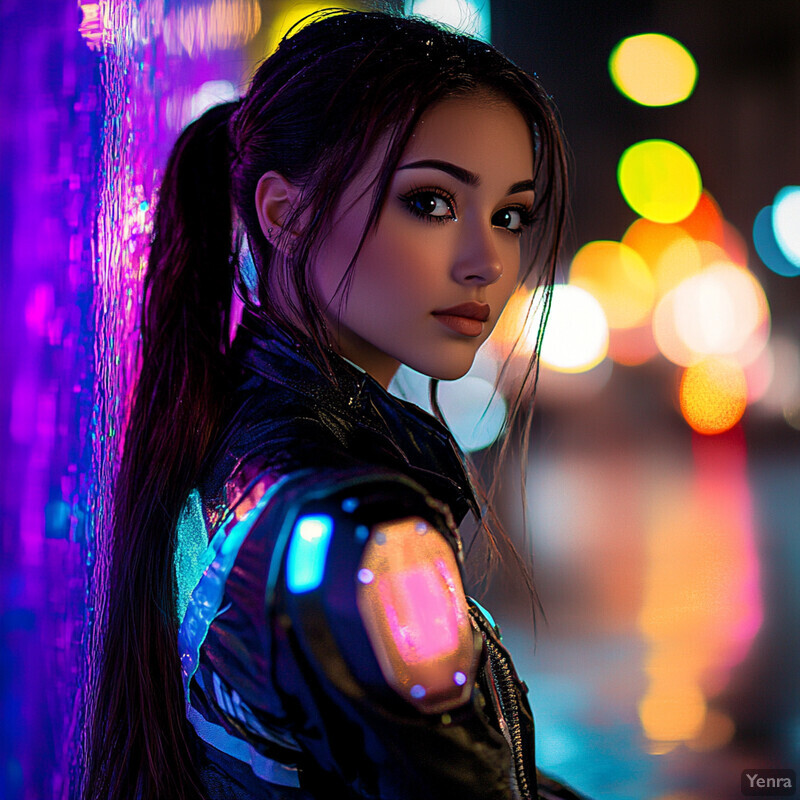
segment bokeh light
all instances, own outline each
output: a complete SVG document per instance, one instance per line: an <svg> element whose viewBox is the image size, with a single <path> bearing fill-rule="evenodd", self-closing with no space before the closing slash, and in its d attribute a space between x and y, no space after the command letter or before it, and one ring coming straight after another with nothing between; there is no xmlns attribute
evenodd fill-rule
<svg viewBox="0 0 800 800"><path fill-rule="evenodd" d="M628 148L620 159L617 172L619 188L626 201L637 214L654 222L669 223L679 222L691 214L700 199L702 184L699 169L689 153L677 144L666 140L652 139L639 142Z"/></svg>
<svg viewBox="0 0 800 800"><path fill-rule="evenodd" d="M543 365L555 371L569 373L579 373L591 370L605 358L608 348L609 328L603 308L592 294L580 287L572 285L556 284L552 291L552 299L540 351L540 360ZM526 361L535 349L544 306L544 294L541 287L534 292L523 288L515 292L504 310L487 344L487 349L500 362L513 352L519 361Z"/></svg>
<svg viewBox="0 0 800 800"><path fill-rule="evenodd" d="M756 358L766 345L770 328L770 313L764 290L751 272L727 261L720 261L712 264L679 284L658 302L653 317L653 334L659 350L669 361L682 366L690 366L710 355L734 357L743 366Z"/></svg>
<svg viewBox="0 0 800 800"><path fill-rule="evenodd" d="M639 253L648 266L655 282L656 297L660 297L702 268L702 258L698 244L685 230L681 225L656 223L646 219L638 219L628 229L622 239L622 243Z"/></svg>
<svg viewBox="0 0 800 800"><path fill-rule="evenodd" d="M744 372L741 366L731 359L710 358L689 367L684 371L680 383L679 396L681 412L689 425L699 433L709 435L721 433L733 427L743 416L747 400L747 387Z"/></svg>
<svg viewBox="0 0 800 800"><path fill-rule="evenodd" d="M674 314L677 333L690 350L700 355L744 355L742 360L751 361L766 343L764 324L769 316L767 301L761 286L751 273L730 263L719 262L684 281L675 290ZM745 353L747 345L760 329L756 352Z"/></svg>
<svg viewBox="0 0 800 800"><path fill-rule="evenodd" d="M648 33L625 38L616 45L609 58L609 69L613 83L622 94L637 103L647 106L665 106L681 102L687 99L693 91L697 80L697 65L690 52L676 40L663 34Z"/></svg>
<svg viewBox="0 0 800 800"><path fill-rule="evenodd" d="M768 206L761 209L756 216L753 227L753 242L759 257L766 267L777 274L786 277L794 277L800 275L800 268L788 259L776 241L773 223L773 206Z"/></svg>
<svg viewBox="0 0 800 800"><path fill-rule="evenodd" d="M687 742L688 747L697 752L705 753L720 749L728 744L734 736L736 728L731 716L712 708L707 710L704 723L702 728L695 738Z"/></svg>
<svg viewBox="0 0 800 800"><path fill-rule="evenodd" d="M282 0L272 12L270 26L267 33L266 46L264 56L272 53L278 46L283 37L296 25L311 15L334 6L338 8L353 8L354 4L348 1L332 3L316 0Z"/></svg>
<svg viewBox="0 0 800 800"><path fill-rule="evenodd" d="M216 105L233 101L239 98L236 88L230 81L223 80L205 81L192 96L190 110L191 115L190 120L186 120L185 124L200 117L207 110Z"/></svg>
<svg viewBox="0 0 800 800"><path fill-rule="evenodd" d="M773 203L772 219L775 238L778 245L784 255L791 263L800 269L800 186L789 186L781 190L776 196Z"/></svg>
<svg viewBox="0 0 800 800"><path fill-rule="evenodd" d="M703 190L697 204L689 216L680 222L680 226L695 240L704 240L724 246L724 219L721 211L716 201L707 190Z"/></svg>
<svg viewBox="0 0 800 800"><path fill-rule="evenodd" d="M511 296L496 325L487 345L498 361L504 361L513 352L516 357L529 359L535 348L541 316L541 309L537 310L532 305L533 300L541 304L543 295L539 294L534 298L533 292L522 286Z"/></svg>
<svg viewBox="0 0 800 800"><path fill-rule="evenodd" d="M726 253L729 260L743 267L747 267L749 263L748 249L747 244L744 238L737 228L727 221L723 221L723 239L722 246Z"/></svg>
<svg viewBox="0 0 800 800"><path fill-rule="evenodd" d="M772 349L768 343L755 359L744 367L748 391L748 405L760 402L766 395L771 385L775 375L775 361Z"/></svg>
<svg viewBox="0 0 800 800"><path fill-rule="evenodd" d="M691 681L663 680L663 685L657 682L652 685L648 693L639 704L639 713L645 735L651 739L659 741L680 741L694 738L702 729L706 711L705 699L700 689ZM674 661L669 665L674 667Z"/></svg>
<svg viewBox="0 0 800 800"><path fill-rule="evenodd" d="M491 23L490 0L405 0L404 7L405 14L419 16L436 21L452 27L461 32L488 42L491 37Z"/></svg>
<svg viewBox="0 0 800 800"><path fill-rule="evenodd" d="M649 682L638 708L644 733L651 741L667 746L682 742L702 752L723 746L734 735L732 720L708 706L708 700L726 689L733 668L745 658L763 619L745 440L740 429L721 437L693 436L693 466L672 484L669 491L651 511L646 531L646 572L638 624L649 646L643 667ZM650 752L665 752L660 747Z"/></svg>
<svg viewBox="0 0 800 800"><path fill-rule="evenodd" d="M786 417L787 411L800 407L800 346L795 338L780 334L772 336L768 345L768 350L772 366L772 375L766 390L759 400L759 404L767 413L777 417Z"/></svg>
<svg viewBox="0 0 800 800"><path fill-rule="evenodd" d="M598 300L604 311L610 328L625 328L635 326L646 320L652 309L655 298L655 287L651 273L643 258L633 249L619 242L609 241L594 241L585 245L576 253L570 268L570 284L583 288Z"/></svg>
<svg viewBox="0 0 800 800"><path fill-rule="evenodd" d="M571 373L584 372L593 368L606 357L609 332L605 314L597 299L579 286L558 284L554 287L552 303L542 343L540 356L542 364L556 371Z"/></svg>
<svg viewBox="0 0 800 800"><path fill-rule="evenodd" d="M657 304L652 317L652 328L653 336L659 351L665 358L674 364L685 367L696 363L698 359L697 354L687 346L678 333L676 322L675 291L669 291Z"/></svg>
<svg viewBox="0 0 800 800"><path fill-rule="evenodd" d="M788 425L796 430L800 430L800 398L796 404L787 406L784 410L784 417Z"/></svg>

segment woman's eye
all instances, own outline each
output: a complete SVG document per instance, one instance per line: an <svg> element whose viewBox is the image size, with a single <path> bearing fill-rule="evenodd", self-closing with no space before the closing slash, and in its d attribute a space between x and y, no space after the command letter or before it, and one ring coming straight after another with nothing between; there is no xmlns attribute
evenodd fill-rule
<svg viewBox="0 0 800 800"><path fill-rule="evenodd" d="M432 191L423 191L407 195L402 198L411 212L420 217L442 221L456 218L451 199Z"/></svg>
<svg viewBox="0 0 800 800"><path fill-rule="evenodd" d="M521 233L529 222L529 212L525 209L511 207L503 209L495 214L492 219L492 225L499 227L504 228L512 232Z"/></svg>

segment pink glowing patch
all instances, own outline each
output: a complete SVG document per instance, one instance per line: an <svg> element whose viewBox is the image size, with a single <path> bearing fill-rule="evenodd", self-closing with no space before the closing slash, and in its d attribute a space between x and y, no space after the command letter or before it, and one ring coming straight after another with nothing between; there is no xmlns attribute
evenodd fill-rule
<svg viewBox="0 0 800 800"><path fill-rule="evenodd" d="M388 626L402 661L410 664L436 660L452 653L458 648L459 640L458 616L452 598L448 581L443 582L441 572L444 563L439 561L437 573L427 565L411 567L399 572L380 576L378 589L381 603L385 610Z"/></svg>

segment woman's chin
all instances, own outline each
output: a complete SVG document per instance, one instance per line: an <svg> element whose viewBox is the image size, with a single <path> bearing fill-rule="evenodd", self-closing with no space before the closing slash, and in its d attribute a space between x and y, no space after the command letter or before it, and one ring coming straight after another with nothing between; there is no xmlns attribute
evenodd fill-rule
<svg viewBox="0 0 800 800"><path fill-rule="evenodd" d="M457 380L465 376L469 371L474 360L474 356L468 360L464 359L452 360L441 363L431 363L415 365L413 364L406 364L411 368L431 378L446 381L452 381Z"/></svg>

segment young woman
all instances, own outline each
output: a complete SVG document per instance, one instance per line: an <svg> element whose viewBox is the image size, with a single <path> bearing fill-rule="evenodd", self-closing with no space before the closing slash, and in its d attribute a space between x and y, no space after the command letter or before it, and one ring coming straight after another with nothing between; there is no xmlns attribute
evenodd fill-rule
<svg viewBox="0 0 800 800"><path fill-rule="evenodd" d="M243 100L211 109L181 134L164 173L145 288L141 368L118 482L110 580L111 598L103 661L94 707L85 788L87 798L524 798L575 795L536 773L532 720L522 685L488 615L464 593L458 525L469 511L481 515L459 451L442 423L385 391L401 362L440 380L464 375L516 287L529 278L550 285L565 211L563 146L551 103L539 84L488 45L417 20L339 11L324 14L286 39L258 71ZM234 290L245 306L240 324L230 324ZM252 262L241 251L244 233Z"/></svg>

